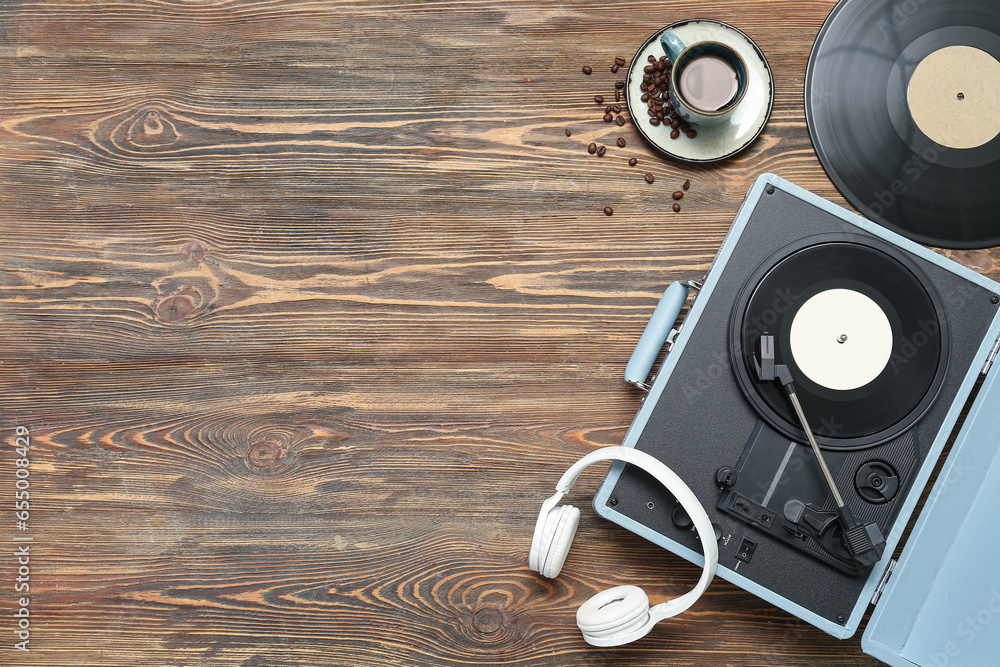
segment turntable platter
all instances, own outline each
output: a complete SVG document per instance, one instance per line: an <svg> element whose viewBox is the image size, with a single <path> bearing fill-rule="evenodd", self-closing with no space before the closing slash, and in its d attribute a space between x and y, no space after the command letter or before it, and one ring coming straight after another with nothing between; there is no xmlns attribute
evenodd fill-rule
<svg viewBox="0 0 1000 667"><path fill-rule="evenodd" d="M887 245L834 234L803 239L770 258L748 279L731 317L730 336L734 368L742 389L763 419L790 438L804 443L805 435L780 384L759 381L755 368L762 335L773 334L778 363L786 363L798 387L798 396L821 446L840 449L855 449L883 442L904 431L927 410L937 395L947 364L948 331L938 299L917 269Z"/></svg>

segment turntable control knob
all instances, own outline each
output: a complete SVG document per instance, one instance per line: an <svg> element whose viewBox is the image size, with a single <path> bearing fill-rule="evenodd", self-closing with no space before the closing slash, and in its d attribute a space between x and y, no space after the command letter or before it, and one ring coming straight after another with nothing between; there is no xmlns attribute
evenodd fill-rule
<svg viewBox="0 0 1000 667"><path fill-rule="evenodd" d="M692 520L682 506L678 505L672 513L672 521L677 528L684 530L690 528L693 524Z"/></svg>
<svg viewBox="0 0 1000 667"><path fill-rule="evenodd" d="M737 474L736 470L728 466L719 468L716 474L716 481L719 486L724 487L731 487L736 484L737 478Z"/></svg>

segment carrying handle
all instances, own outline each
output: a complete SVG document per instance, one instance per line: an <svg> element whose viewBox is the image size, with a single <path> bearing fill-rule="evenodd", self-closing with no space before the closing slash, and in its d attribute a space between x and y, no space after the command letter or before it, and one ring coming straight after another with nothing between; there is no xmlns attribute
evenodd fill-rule
<svg viewBox="0 0 1000 667"><path fill-rule="evenodd" d="M654 311L626 367L625 374L625 381L645 390L649 388L646 382L653 365L668 337L674 323L677 319L689 293L690 283L674 282L665 291Z"/></svg>

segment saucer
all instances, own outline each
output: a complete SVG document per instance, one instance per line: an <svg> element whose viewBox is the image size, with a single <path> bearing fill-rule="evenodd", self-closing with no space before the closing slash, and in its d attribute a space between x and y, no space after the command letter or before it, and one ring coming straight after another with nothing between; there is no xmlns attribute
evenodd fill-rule
<svg viewBox="0 0 1000 667"><path fill-rule="evenodd" d="M710 19L694 19L671 24L653 34L640 48L633 59L627 75L626 100L629 112L636 128L652 146L669 157L685 162L698 163L712 162L727 159L747 148L761 133L770 116L774 101L774 91L772 75L764 54L748 36L733 26ZM658 60L664 53L659 41L660 36L667 31L673 32L687 45L703 41L715 41L729 46L742 57L748 68L748 85L745 97L740 106L728 121L709 127L692 126L698 135L692 140L683 133L676 139L670 139L670 123L654 126L649 123L648 105L640 100L643 91L639 88L650 54Z"/></svg>

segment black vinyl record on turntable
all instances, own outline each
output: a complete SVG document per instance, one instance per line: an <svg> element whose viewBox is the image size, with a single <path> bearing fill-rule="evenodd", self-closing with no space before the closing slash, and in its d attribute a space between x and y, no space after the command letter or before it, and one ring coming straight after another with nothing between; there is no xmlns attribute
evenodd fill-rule
<svg viewBox="0 0 1000 667"><path fill-rule="evenodd" d="M805 81L805 102L808 128L821 163L840 192L867 217L923 244L954 248L980 248L1000 245L1000 190L993 185L1000 179L1000 5L994 0L844 0L835 7L817 37L810 58Z"/></svg>
<svg viewBox="0 0 1000 667"><path fill-rule="evenodd" d="M894 247L880 240L834 233L804 238L780 250L753 273L735 302L730 324L730 351L733 368L744 395L762 418L738 462L720 471L718 480L724 489L717 507L848 573L862 574L866 561L846 548L844 535L852 525L870 525L877 539L886 527L891 501L908 476L915 456L905 434L937 397L947 367L949 332L939 298L919 269ZM765 355L786 374L784 382L762 376ZM812 451L798 445L814 440L818 446ZM830 482L820 473L829 468Z"/></svg>
<svg viewBox="0 0 1000 667"><path fill-rule="evenodd" d="M805 436L783 392L773 383L761 383L754 375L756 348L763 333L774 332L777 348L797 381L799 397L806 413L813 416L813 432L821 446L839 449L855 449L889 440L913 424L937 394L946 367L948 332L937 295L926 287L916 266L908 266L902 254L885 244L833 234L803 240L782 251L780 259L767 261L749 280L737 302L731 324L731 348L734 368L748 398L771 425L789 437L804 440Z"/></svg>

